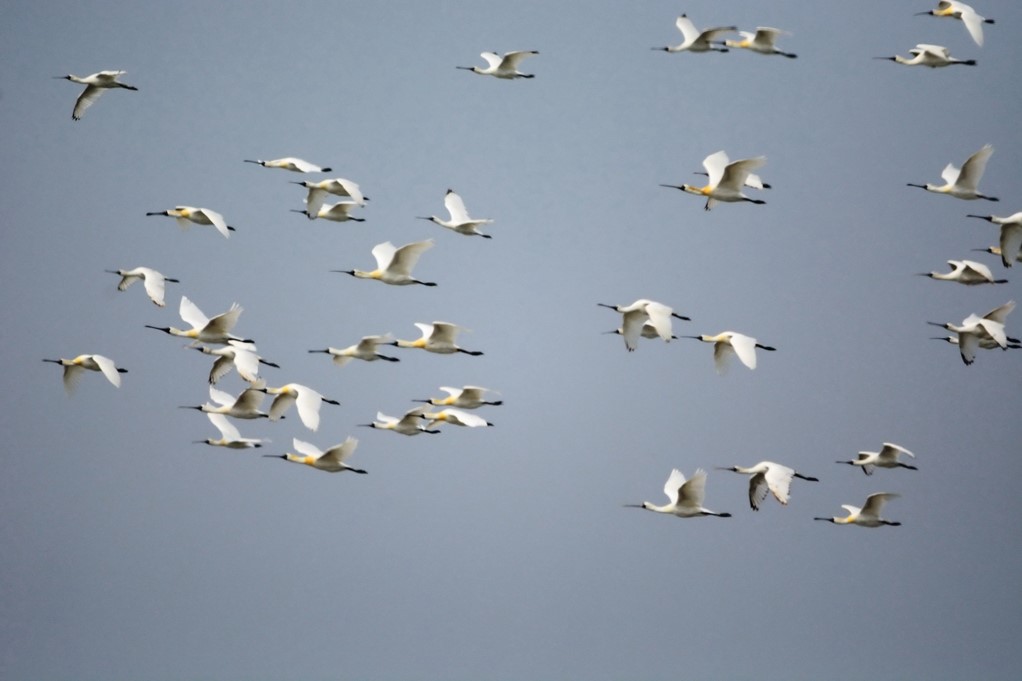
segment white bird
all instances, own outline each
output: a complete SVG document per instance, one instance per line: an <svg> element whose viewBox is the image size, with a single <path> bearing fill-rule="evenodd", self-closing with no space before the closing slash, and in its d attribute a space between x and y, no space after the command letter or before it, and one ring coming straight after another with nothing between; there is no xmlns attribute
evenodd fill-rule
<svg viewBox="0 0 1022 681"><path fill-rule="evenodd" d="M609 308L623 314L621 331L627 350L631 352L635 350L638 340L647 322L655 330L658 336L668 342L675 337L672 333L672 317L690 322L690 318L677 314L669 306L647 299L640 299L627 306L597 303L598 306Z"/></svg>
<svg viewBox="0 0 1022 681"><path fill-rule="evenodd" d="M698 468L692 478L686 480L683 474L677 469L673 469L664 486L664 491L670 501L666 505L659 506L647 501L637 505L627 504L627 507L641 508L655 512L671 514L683 518L699 517L704 516L731 517L731 513L721 513L710 511L702 506L705 494L706 471Z"/></svg>
<svg viewBox="0 0 1022 681"><path fill-rule="evenodd" d="M234 340L229 340L225 346L214 348L203 346L189 346L205 354L215 356L216 358L208 376L208 382L212 385L216 383L234 367L242 378L249 383L254 383L258 381L258 372L260 364L277 368L281 368L277 364L264 359L257 354L256 347L253 343Z"/></svg>
<svg viewBox="0 0 1022 681"><path fill-rule="evenodd" d="M427 407L417 407L407 411L400 419L378 412L375 421L369 424L360 424L360 426L393 431L403 435L412 436L422 433L437 434L442 431L428 429L423 423Z"/></svg>
<svg viewBox="0 0 1022 681"><path fill-rule="evenodd" d="M230 235L230 231L236 231L234 227L227 225L223 216L219 213L210 209L187 206L176 206L175 208L162 211L147 212L146 216L168 216L176 218L178 226L187 231L191 224L206 225L212 225L227 239Z"/></svg>
<svg viewBox="0 0 1022 681"><path fill-rule="evenodd" d="M1022 349L1022 342L1018 339L1009 337L1007 345L1003 348L992 338L985 337L977 340L978 348L985 349L992 349L999 348L1003 350L1010 349ZM940 337L932 337L930 339L941 340L957 347L961 344L958 336L942 336Z"/></svg>
<svg viewBox="0 0 1022 681"><path fill-rule="evenodd" d="M987 144L967 159L960 170L950 163L943 170L941 176L945 182L944 186L930 183L922 184L907 183L907 186L922 188L931 192L949 195L959 199L970 200L984 199L990 201L999 201L998 198L984 195L978 192L977 186L985 170L988 161L994 150L991 144Z"/></svg>
<svg viewBox="0 0 1022 681"><path fill-rule="evenodd" d="M165 292L165 282L179 283L178 279L166 277L161 273L151 268L141 266L129 270L121 269L104 271L118 275L122 278L117 286L118 291L123 291L139 280L143 281L146 293L153 303L161 307L165 306L164 296Z"/></svg>
<svg viewBox="0 0 1022 681"><path fill-rule="evenodd" d="M532 50L528 51L514 51L501 55L494 52L484 52L480 55L487 63L488 67L471 66L473 67L456 66L457 69L468 70L480 75L489 75L500 79L533 78L535 74L525 74L517 70L520 62L527 57L540 54L538 51Z"/></svg>
<svg viewBox="0 0 1022 681"><path fill-rule="evenodd" d="M999 284L1008 283L1007 279L994 279L991 270L984 264L969 260L948 260L947 264L953 269L946 273L937 272L919 273L919 276L925 276L936 280L951 281L970 286L982 284Z"/></svg>
<svg viewBox="0 0 1022 681"><path fill-rule="evenodd" d="M901 496L894 493L875 493L868 496L864 505L861 509L850 505L841 505L850 514L845 517L817 517L813 520L826 521L841 525L850 524L873 528L885 525L894 526L900 526L901 522L895 522L884 519L879 515L884 504L889 500Z"/></svg>
<svg viewBox="0 0 1022 681"><path fill-rule="evenodd" d="M206 317L196 305L186 297L182 296L179 308L179 314L183 321L191 325L192 329L184 330L172 326L164 327L144 325L148 328L162 331L170 335L191 339L197 342L224 345L233 340L252 343L252 339L243 339L230 333L244 309L234 302L229 310L216 316L211 319Z"/></svg>
<svg viewBox="0 0 1022 681"><path fill-rule="evenodd" d="M717 373L723 375L727 371L731 355L736 355L743 364L750 369L755 369L757 365L756 348L768 351L776 351L774 347L762 345L754 338L732 331L725 331L715 335L682 336L686 338L692 338L714 344L714 360Z"/></svg>
<svg viewBox="0 0 1022 681"><path fill-rule="evenodd" d="M683 40L679 45L650 48L654 50L673 53L682 51L699 52L715 51L720 52L728 52L728 47L724 47L720 38L723 34L737 31L737 26L718 27L706 29L702 31L698 30L686 14L681 14L676 21L676 27L682 34Z"/></svg>
<svg viewBox="0 0 1022 681"><path fill-rule="evenodd" d="M343 348L328 347L322 350L309 350L308 353L323 353L330 354L334 363L342 367L353 359L359 359L365 361L385 360L391 362L398 362L399 358L382 355L377 351L377 347L382 344L392 344L393 338L388 334L386 335L377 335L365 336L356 344Z"/></svg>
<svg viewBox="0 0 1022 681"><path fill-rule="evenodd" d="M485 405L496 406L503 404L502 400L489 401L485 399L485 394L489 392L496 392L479 386L465 386L461 388L442 386L438 389L448 394L443 398L431 398L423 400L412 400L416 402L423 402L434 406L453 407L464 409L475 409Z"/></svg>
<svg viewBox="0 0 1022 681"><path fill-rule="evenodd" d="M456 345L455 340L458 333L467 329L447 322L435 321L431 324L421 323L414 323L422 334L420 338L413 341L403 340L395 340L391 344L404 348L416 348L439 354L446 354L461 353L479 357L483 352L466 350Z"/></svg>
<svg viewBox="0 0 1022 681"><path fill-rule="evenodd" d="M364 206L369 197L364 196L358 184L345 178L332 178L317 182L307 181L292 181L292 183L303 186L308 190L305 202L308 213L318 215L324 203L327 194L331 194L352 199L356 204Z"/></svg>
<svg viewBox="0 0 1022 681"><path fill-rule="evenodd" d="M453 408L446 408L437 412L424 412L422 417L429 420L426 428L430 428L440 423L446 423L454 425L473 428L480 427L493 426L494 424L479 416L468 412Z"/></svg>
<svg viewBox="0 0 1022 681"><path fill-rule="evenodd" d="M903 454L911 458L916 457L912 452L896 444L885 442L880 452L859 451L856 460L837 461L837 463L859 466L867 476L872 474L875 467L888 468L904 468L914 470L918 470L917 466L906 464L899 460L899 455Z"/></svg>
<svg viewBox="0 0 1022 681"><path fill-rule="evenodd" d="M746 184L751 171L764 165L767 157L762 156L730 162L727 153L722 150L708 156L702 161L708 177L708 183L702 187L685 184L679 185L661 184L660 186L678 189L685 192L706 197L705 210L710 210L719 202L748 202L756 204L766 204L763 200L749 198L742 193L742 189Z"/></svg>
<svg viewBox="0 0 1022 681"><path fill-rule="evenodd" d="M355 217L350 214L352 209L361 205L350 201L345 202L339 202L332 204L325 204L321 206L316 213L312 213L309 209L303 210L291 209L291 211L303 214L311 220L320 218L332 221L343 222L349 221L364 222L364 218Z"/></svg>
<svg viewBox="0 0 1022 681"><path fill-rule="evenodd" d="M316 431L319 427L320 419L319 411L322 403L340 405L338 401L327 398L309 387L295 383L289 383L277 388L269 387L258 387L257 390L275 396L269 411L269 420L278 420L289 409L292 404L296 405L299 417L303 424L312 431Z"/></svg>
<svg viewBox="0 0 1022 681"><path fill-rule="evenodd" d="M970 35L978 46L982 46L984 41L983 30L983 23L992 24L996 22L992 19L987 19L981 16L970 6L964 3L953 0L939 0L937 9L916 13L916 15L928 15L958 19L962 21Z"/></svg>
<svg viewBox="0 0 1022 681"><path fill-rule="evenodd" d="M757 27L755 32L738 31L742 38L741 40L725 40L724 44L728 47L745 49L766 55L779 55L789 58L797 58L796 54L785 52L775 47L775 41L778 36L786 34L786 32L776 28L766 27Z"/></svg>
<svg viewBox="0 0 1022 681"><path fill-rule="evenodd" d="M357 448L358 440L349 436L345 441L324 451L313 445L295 438L293 440L293 447L299 454L289 452L282 455L263 455L269 458L280 458L286 461L307 465L319 470L332 473L349 471L360 474L367 474L366 470L355 468L345 462Z"/></svg>
<svg viewBox="0 0 1022 681"><path fill-rule="evenodd" d="M43 359L43 361L58 364L64 367L63 372L63 384L66 391L70 396L85 370L101 372L114 386L119 388L121 384L120 373L127 373L127 369L118 368L113 360L99 354L83 354L70 359Z"/></svg>
<svg viewBox="0 0 1022 681"><path fill-rule="evenodd" d="M969 366L974 362L976 350L980 347L980 343L987 339L992 340L1002 349L1006 349L1009 341L1005 331L1006 316L1015 308L1015 301L1010 301L992 310L981 317L975 314L968 316L959 326L950 322L944 323L926 322L931 325L940 327L957 333L960 354L964 363Z"/></svg>
<svg viewBox="0 0 1022 681"><path fill-rule="evenodd" d="M436 216L423 217L419 215L418 219L428 220L460 234L480 236L487 239L493 238L491 236L478 231L479 226L492 223L493 219L471 219L461 197L453 189L448 189L445 195L444 204L451 218L447 221Z"/></svg>
<svg viewBox="0 0 1022 681"><path fill-rule="evenodd" d="M404 285L418 284L431 287L438 285L434 282L425 282L412 277L411 272L422 253L434 246L433 239L410 243L398 248L388 241L376 245L371 252L377 263L377 268L371 271L357 270L331 270L332 272L345 273L358 278L379 280L387 284L403 286Z"/></svg>
<svg viewBox="0 0 1022 681"><path fill-rule="evenodd" d="M217 439L208 438L204 440L194 441L198 443L204 443L210 445L234 449L257 448L262 446L263 440L258 438L242 438L237 428L229 422L225 415L217 413L208 413L207 416L210 422L220 431L221 437Z"/></svg>
<svg viewBox="0 0 1022 681"><path fill-rule="evenodd" d="M267 418L268 414L258 410L265 396L261 390L252 387L245 389L237 398L210 385L209 390L210 399L212 403L208 402L198 406L183 406L179 408L194 409L209 414L220 414L234 418L247 419Z"/></svg>
<svg viewBox="0 0 1022 681"><path fill-rule="evenodd" d="M751 467L734 466L720 469L753 476L749 480L749 501L752 509L758 511L760 505L770 492L783 505L787 505L789 497L789 491L792 478L797 478L809 481L819 481L814 477L806 476L789 467L770 461L762 461Z"/></svg>
<svg viewBox="0 0 1022 681"><path fill-rule="evenodd" d="M117 78L127 72L120 70L105 70L83 77L76 76L72 74L54 77L60 79L64 79L81 84L86 85L76 102L72 115L73 120L80 120L84 113L106 89L120 88L137 91L137 87L118 82Z"/></svg>
<svg viewBox="0 0 1022 681"><path fill-rule="evenodd" d="M908 66L923 66L933 68L938 68L953 65L966 65L973 66L977 64L976 60L963 60L952 58L947 48L942 46L929 44L919 44L914 48L910 50L911 58L903 57L899 55L888 57L877 57L873 59L888 60Z"/></svg>
<svg viewBox="0 0 1022 681"><path fill-rule="evenodd" d="M1003 266L1011 268L1013 261L1022 260L1022 211L1009 216L1001 217L992 215L984 216L971 214L966 217L979 218L1000 226L999 246L996 252L992 249L983 249L1001 257Z"/></svg>
<svg viewBox="0 0 1022 681"><path fill-rule="evenodd" d="M656 339L661 337L655 327L647 321L642 326L639 336L646 339ZM619 327L613 330L602 332L605 334L613 334L623 336L624 334L624 327ZM678 338L677 336L672 334L671 339L674 340Z"/></svg>
<svg viewBox="0 0 1022 681"><path fill-rule="evenodd" d="M286 157L272 160L243 160L246 162L258 164L266 168L277 168L300 173L311 173L330 172L332 169L328 167L321 167L301 159L293 157Z"/></svg>

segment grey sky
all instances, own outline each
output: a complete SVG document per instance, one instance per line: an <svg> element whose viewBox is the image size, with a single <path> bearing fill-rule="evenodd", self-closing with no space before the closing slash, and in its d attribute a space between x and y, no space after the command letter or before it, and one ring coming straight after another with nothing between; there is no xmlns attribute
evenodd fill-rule
<svg viewBox="0 0 1022 681"><path fill-rule="evenodd" d="M0 677L14 679L671 679L681 677L782 679L1013 679L1022 663L1019 518L1021 352L983 351L969 368L925 321L956 321L1021 297L1020 271L972 249L996 244L996 227L964 215L1022 211L1022 138L1018 133L1021 6L1002 0L975 5L995 21L980 49L957 21L912 15L937 3L699 2L405 2L381 3L9 3L0 13L0 128L4 343L9 361L1 423L8 442L0 488ZM206 401L210 359L143 325L177 325L181 294L211 316L241 303L238 331L283 368L262 370L269 384L305 383L343 404L323 407L319 432L306 430L293 412L281 423L238 421L241 434L273 441L258 451L228 451L191 443L217 434L203 415L176 407ZM610 331L621 319L595 303L627 304L640 297L658 300L693 318L676 335L739 330L779 349L718 377L708 344L644 341L633 354ZM380 411L397 416L445 384L499 389L505 404L477 412L497 425L412 438L358 427ZM415 323L439 319L471 328L459 341L485 356L444 356L390 348L402 361L337 367L307 349L348 345L371 333L417 338ZM702 158L723 148L733 159L766 155L764 206L723 204L706 213L699 198L657 186L696 181ZM673 20L685 11L697 25L779 26L794 60L750 54L665 54L648 48L680 42ZM371 266L374 244L435 239L415 271L439 287L391 287L328 271ZM662 486L671 469L709 469L706 505L735 517L682 520L621 506L662 499ZM358 224L305 220L297 179L352 178L370 198ZM787 463L821 482L794 481L790 505L748 509L745 477L711 468L766 460ZM932 181L988 142L996 148L979 188L1001 202L963 202L904 186ZM258 456L287 452L294 436L326 449L353 434L361 442L350 462L370 475L328 474ZM103 353L129 369L119 390L90 373L69 400L56 369L41 358ZM812 522L879 490L902 493L884 512L903 526L873 530ZM106 92L78 123L69 117L81 87L51 77L120 68L139 92ZM414 217L441 213L446 189L458 190L473 216L493 218L492 240L463 237ZM890 440L914 451L919 471L862 472L834 463ZM1010 284L969 288L914 276L963 257L984 261ZM481 64L480 51L539 50L522 68L535 79L501 82L453 68ZM177 277L161 310L102 270L140 265ZM228 240L201 226L182 234L171 219L144 215L181 204L214 208L239 230ZM938 43L979 66L928 70L871 59L908 52L916 43ZM334 168L328 175L303 176L241 162L288 155ZM218 385L235 394L244 384L234 373Z"/></svg>

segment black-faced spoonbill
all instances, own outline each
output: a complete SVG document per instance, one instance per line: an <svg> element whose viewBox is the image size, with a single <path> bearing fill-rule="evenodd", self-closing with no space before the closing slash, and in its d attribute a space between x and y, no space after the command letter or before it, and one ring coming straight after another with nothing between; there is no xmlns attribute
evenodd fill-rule
<svg viewBox="0 0 1022 681"><path fill-rule="evenodd" d="M73 120L80 120L84 113L106 89L120 88L137 91L137 87L118 82L117 78L127 72L120 70L106 70L83 77L79 77L72 74L54 77L85 85L86 87L77 100L72 115Z"/></svg>
<svg viewBox="0 0 1022 681"><path fill-rule="evenodd" d="M702 506L705 494L706 472L699 468L690 479L686 480L683 474L677 469L673 469L664 486L664 491L670 501L665 505L656 505L650 502L644 502L640 504L627 504L626 507L641 508L660 513L670 514L683 518L687 518L707 516L731 517L730 513L721 513L708 510Z"/></svg>

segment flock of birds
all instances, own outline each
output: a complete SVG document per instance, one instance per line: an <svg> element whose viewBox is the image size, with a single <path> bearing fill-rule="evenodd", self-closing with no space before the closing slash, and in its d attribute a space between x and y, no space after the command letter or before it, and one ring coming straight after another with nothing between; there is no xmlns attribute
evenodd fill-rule
<svg viewBox="0 0 1022 681"><path fill-rule="evenodd" d="M339 404L310 387L295 383L269 388L259 374L260 366L280 367L260 356L253 340L232 333L243 311L238 304L210 319L186 296L180 297L179 315L190 328L148 325L152 329L192 341L190 347L216 358L208 375L210 402L188 408L204 412L221 437L195 441L232 449L258 448L263 440L242 437L231 419L282 419L292 405L306 428L317 431L322 404ZM472 411L501 404L488 389L477 386L443 387L444 397L434 397L396 417L381 413L365 426L409 436L439 433L438 425L446 424L474 428L494 425ZM705 211L721 203L766 203L743 193L748 189L759 191L771 188L756 172L767 163L763 156L731 161L724 150L704 158L706 185L660 185L705 198ZM398 362L399 358L381 353L381 347L413 348L439 354L483 354L456 344L461 327L449 322L415 323L422 335L416 340L399 340L387 335L367 335L351 346L308 350L329 355L338 367L353 360ZM675 22L683 38L680 44L651 49L669 52L727 52L733 48L793 59L798 56L775 45L783 31L766 26L747 33L732 25L699 30L684 13ZM979 349L1021 348L1022 342L1008 335L1004 324L1015 303L1010 301L984 314L971 314L959 324L930 322L952 333L939 339L957 346L966 366L973 363ZM357 183L344 178L294 182L307 190L304 209L292 209L311 220L362 221L354 214L369 201ZM636 350L641 338L675 340L671 320L692 321L661 302L641 298L628 305L597 303L621 315L621 325L612 332L622 336L628 352ZM412 276L417 262L435 243L430 239L397 246L387 240L371 249L376 268L333 271L394 286L437 286ZM708 510L704 505L707 472L698 468L690 478L673 468L663 488L669 503L659 505L647 502L630 506L684 518L709 516L730 517L731 513ZM907 185L962 200L999 201L977 189L994 149L989 143L970 156L959 168L949 163L940 175L944 182ZM770 494L782 505L788 504L792 480L819 481L778 462L762 461L751 467L735 466L722 469L749 476L749 506L756 511ZM295 437L292 452L270 456L329 472L367 473L348 464L359 442L352 437L325 450ZM757 350L775 351L750 335L728 330L713 334L681 336L712 344L717 373L725 373L733 355L750 370L757 367ZM62 366L64 386L69 393L85 371L100 372L117 388L126 370L104 355L82 354L70 359L45 359ZM999 245L980 250L999 255L1005 269L1022 259L1022 211L1009 216L968 214L999 226ZM479 230L494 221L470 217L462 197L449 189L443 199L449 217L419 216L459 235L492 238ZM71 118L78 120L106 89L139 89L118 80L124 71L103 71L84 77L68 75L66 79L86 86L75 104ZM895 526L901 523L881 518L882 507L898 494L880 492L869 495L861 507L845 505L848 515L815 520L869 527ZM524 59L540 54L536 51L516 51L503 54L481 53L488 66L456 66L477 74L506 80L535 78L518 70ZM1007 283L981 262L949 259L950 272L919 273L930 278L970 286ZM173 217L183 229L194 225L211 226L227 239L234 230L219 212L206 208L181 205L146 215ZM141 281L150 300L164 308L166 282L181 283L149 267L106 271L120 276L119 291ZM940 0L936 9L919 13L960 20L977 46L983 46L983 25L995 23L960 1ZM915 455L897 444L885 443L879 452L859 452L857 459L837 462L861 468L867 476L877 468L917 469L900 458ZM876 57L911 66L977 65L975 60L955 60L944 46L918 43L909 56ZM272 160L243 160L267 168L306 174L328 173L332 170L291 156ZM248 385L237 397L214 387L233 368ZM274 396L267 412L261 408L266 395ZM344 200L326 204L328 195Z"/></svg>

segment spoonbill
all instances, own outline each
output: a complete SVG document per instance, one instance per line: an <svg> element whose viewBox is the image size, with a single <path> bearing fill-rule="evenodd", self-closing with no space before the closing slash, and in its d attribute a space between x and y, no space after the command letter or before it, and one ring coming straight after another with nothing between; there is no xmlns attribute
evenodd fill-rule
<svg viewBox="0 0 1022 681"><path fill-rule="evenodd" d="M303 186L308 190L305 202L308 213L318 215L325 200L327 194L350 198L358 205L364 205L370 198L363 195L358 184L345 178L332 178L317 182L307 181L292 181L292 183Z"/></svg>
<svg viewBox="0 0 1022 681"><path fill-rule="evenodd" d="M659 334L654 326L647 321L642 326L639 336L646 339L654 339L659 338ZM613 330L602 332L605 334L613 334L621 336L625 335L623 327L619 327ZM676 335L672 335L670 340L674 340L678 338Z"/></svg>
<svg viewBox="0 0 1022 681"><path fill-rule="evenodd" d="M489 401L484 398L487 392L495 392L479 386L465 386L461 388L442 386L438 389L448 394L445 398L431 398L423 400L412 400L416 402L423 402L434 406L453 407L464 409L475 409L485 405L498 406L503 404L502 400Z"/></svg>
<svg viewBox="0 0 1022 681"><path fill-rule="evenodd" d="M786 34L786 32L776 28L766 27L757 27L755 32L738 31L742 40L725 40L724 44L728 47L745 49L765 55L779 55L788 58L796 58L797 54L785 52L775 46L775 41L778 36Z"/></svg>
<svg viewBox="0 0 1022 681"><path fill-rule="evenodd" d="M57 364L63 366L63 384L66 391L70 396L85 370L102 372L110 383L119 388L121 384L120 373L127 373L127 369L118 368L113 360L99 354L83 354L70 359L61 358L57 359L43 359L43 361Z"/></svg>
<svg viewBox="0 0 1022 681"><path fill-rule="evenodd" d="M408 410L400 419L377 411L376 421L369 424L360 424L360 426L392 431L407 436L413 436L422 433L437 434L442 431L429 429L422 422L425 418L427 408L423 406Z"/></svg>
<svg viewBox="0 0 1022 681"><path fill-rule="evenodd" d="M300 173L312 173L331 172L332 169L328 167L321 167L301 159L293 157L286 157L272 160L243 160L246 162L257 164L265 168L277 168Z"/></svg>
<svg viewBox="0 0 1022 681"><path fill-rule="evenodd" d="M212 225L227 239L230 235L230 231L236 231L234 227L227 225L222 215L209 209L186 206L176 206L175 208L162 211L147 212L145 216L168 216L176 218L178 226L187 231L191 224L206 225Z"/></svg>
<svg viewBox="0 0 1022 681"><path fill-rule="evenodd" d="M907 183L907 186L922 188L928 191L952 196L959 199L970 200L984 199L990 201L1000 201L995 197L987 196L978 192L977 186L985 170L988 161L994 150L990 144L986 144L966 160L960 170L950 163L943 170L941 176L945 181L945 185Z"/></svg>
<svg viewBox="0 0 1022 681"><path fill-rule="evenodd" d="M104 270L122 277L116 288L120 291L125 290L137 281L143 281L145 290L151 301L158 306L164 307L165 283L170 282L179 283L178 279L166 277L155 269L141 266L131 269Z"/></svg>
<svg viewBox="0 0 1022 681"><path fill-rule="evenodd" d="M647 323L652 326L658 336L668 342L675 337L672 333L672 317L690 322L690 318L675 313L672 308L661 303L646 299L639 299L629 305L616 305L597 303L598 306L609 308L623 315L621 331L628 352L635 351L638 339L643 332L643 328Z"/></svg>
<svg viewBox="0 0 1022 681"><path fill-rule="evenodd" d="M307 465L319 470L332 473L347 471L360 474L367 474L366 470L355 468L345 462L357 448L358 440L349 436L345 441L328 449L324 452L314 445L295 438L293 440L293 447L299 454L288 452L281 455L263 455L267 458L278 458L291 462Z"/></svg>
<svg viewBox="0 0 1022 681"><path fill-rule="evenodd" d="M252 383L258 381L258 370L260 364L276 368L280 368L278 364L265 360L257 354L255 344L248 342L233 340L228 340L227 344L221 347L213 348L205 346L189 346L203 353L216 357L208 377L208 382L212 385L216 383L234 367L245 381Z"/></svg>
<svg viewBox="0 0 1022 681"><path fill-rule="evenodd" d="M971 214L966 217L982 219L1000 226L999 246L996 252L991 249L983 249L1001 257L1003 266L1010 268L1015 260L1022 260L1022 211L1009 216L1003 217L991 215L984 216Z"/></svg>
<svg viewBox="0 0 1022 681"><path fill-rule="evenodd" d="M316 431L319 427L320 419L319 411L322 403L326 403L339 406L340 402L325 397L318 392L304 385L293 383L289 383L277 388L262 386L255 389L275 397L270 407L269 414L270 420L278 420L289 409L292 404L296 405L299 417L303 424L312 431Z"/></svg>
<svg viewBox="0 0 1022 681"><path fill-rule="evenodd" d="M900 495L893 493L875 493L868 496L864 505L861 509L850 505L841 505L850 514L845 517L817 517L813 519L841 525L853 524L859 526L875 528L885 525L898 526L902 523L882 519L879 515L884 504L889 500L899 497Z"/></svg>
<svg viewBox="0 0 1022 681"><path fill-rule="evenodd" d="M468 70L480 75L487 75L502 79L533 78L535 74L526 74L518 71L518 65L524 58L539 54L538 51L532 50L528 51L514 51L501 55L494 52L484 52L480 55L487 63L488 67L471 66L473 67L456 66L457 69Z"/></svg>
<svg viewBox="0 0 1022 681"><path fill-rule="evenodd" d="M908 58L897 55L889 57L877 57L873 59L888 60L908 66L923 66L933 68L945 67L952 65L965 65L974 66L978 63L974 59L964 60L952 58L948 49L944 46L929 44L918 44L908 52L914 56Z"/></svg>
<svg viewBox="0 0 1022 681"><path fill-rule="evenodd" d="M1003 284L1009 281L1005 279L994 279L991 270L984 264L969 260L948 260L947 264L953 269L946 273L937 272L919 273L919 276L925 276L937 280L957 282L969 286L983 284Z"/></svg>
<svg viewBox="0 0 1022 681"><path fill-rule="evenodd" d="M76 76L72 74L54 77L60 79L65 79L75 83L82 84L86 86L78 98L71 117L76 121L81 119L85 112L99 97L107 89L120 88L137 91L137 87L118 82L117 78L127 72L121 70L105 70L83 77Z"/></svg>
<svg viewBox="0 0 1022 681"><path fill-rule="evenodd" d="M984 41L982 24L994 24L995 20L982 17L970 6L964 3L953 0L940 0L936 9L917 13L916 15L927 15L957 19L962 21L970 35L978 46L982 46Z"/></svg>
<svg viewBox="0 0 1022 681"><path fill-rule="evenodd" d="M208 402L198 406L183 406L179 408L194 409L209 414L219 414L241 419L248 419L267 418L268 414L258 410L265 396L261 390L251 387L244 390L236 398L229 394L210 385L209 390L210 399L212 403Z"/></svg>
<svg viewBox="0 0 1022 681"><path fill-rule="evenodd" d="M291 209L291 212L295 212L303 214L310 220L320 218L332 221L341 222L351 221L364 222L364 218L355 217L350 214L352 209L359 206L356 202L339 202L332 204L323 204L315 214L307 209L303 210Z"/></svg>
<svg viewBox="0 0 1022 681"><path fill-rule="evenodd" d="M212 318L207 318L197 306L185 296L182 296L179 308L179 314L183 321L191 325L192 329L184 330L172 326L164 327L144 325L148 328L159 330L170 335L191 339L196 342L225 345L231 340L253 343L252 339L243 339L230 333L244 309L234 302L229 310Z"/></svg>
<svg viewBox="0 0 1022 681"><path fill-rule="evenodd" d="M411 271L418 261L422 253L434 246L432 238L424 241L413 242L397 248L389 241L376 245L371 252L377 263L377 268L371 271L357 270L331 270L332 272L345 273L358 278L377 280L387 284L400 286L416 284L432 287L438 285L434 282L427 282L416 279L411 275Z"/></svg>
<svg viewBox="0 0 1022 681"><path fill-rule="evenodd" d="M461 353L479 357L484 352L466 350L456 345L455 340L458 333L468 329L449 323L435 320L432 324L420 323L414 323L422 334L420 338L413 341L401 340L395 340L391 344L404 348L418 348L434 353L445 354Z"/></svg>
<svg viewBox="0 0 1022 681"><path fill-rule="evenodd" d="M751 171L764 165L767 157L762 156L730 162L727 153L722 150L708 156L702 161L707 173L708 182L705 186L699 187L687 184L677 185L663 184L659 186L678 189L685 192L706 197L705 210L710 210L719 202L748 202L756 204L766 204L764 200L749 198L742 193L742 189L745 185Z"/></svg>
<svg viewBox="0 0 1022 681"><path fill-rule="evenodd" d="M756 339L734 331L725 331L715 335L681 336L714 344L714 359L716 372L722 375L727 372L728 367L731 356L736 355L743 364L750 369L755 369L757 364L755 349L774 352L776 348L760 344Z"/></svg>
<svg viewBox="0 0 1022 681"><path fill-rule="evenodd" d="M309 350L308 353L325 353L332 356L332 361L339 366L343 366L353 359L359 359L365 361L385 360L391 362L398 362L399 358L382 355L377 351L377 347L382 344L387 345L392 343L393 339L389 334L386 335L377 335L365 336L356 344L343 348L330 347L320 350Z"/></svg>
<svg viewBox="0 0 1022 681"><path fill-rule="evenodd" d="M725 34L737 31L737 26L716 27L699 31L686 14L682 14L676 20L675 25L683 37L683 41L677 45L651 48L656 51L662 51L673 53L685 51L694 52L706 52L711 51L728 52L728 48L723 46L720 37Z"/></svg>
<svg viewBox="0 0 1022 681"><path fill-rule="evenodd" d="M690 479L686 480L682 472L675 468L671 473L664 486L664 491L670 502L663 505L656 505L648 501L638 505L632 504L624 505L628 507L641 508L660 513L670 514L683 518L707 516L731 517L731 513L720 513L708 510L702 506L705 494L706 472L699 468Z"/></svg>
<svg viewBox="0 0 1022 681"><path fill-rule="evenodd" d="M198 443L204 443L210 445L234 449L257 448L262 446L263 440L256 438L242 438L237 428L229 422L225 415L218 413L208 413L207 416L210 422L219 430L221 437L217 439L208 438L204 440L194 441Z"/></svg>
<svg viewBox="0 0 1022 681"><path fill-rule="evenodd" d="M981 317L975 314L968 316L959 326L950 322L944 323L926 322L931 325L940 327L957 333L960 354L964 363L969 366L974 362L976 350L984 339L993 340L1002 349L1006 348L1009 341L1005 332L1006 317L1015 307L1015 301L1011 301L992 310Z"/></svg>
<svg viewBox="0 0 1022 681"><path fill-rule="evenodd" d="M444 203L450 217L447 221L436 216L423 217L419 215L418 219L424 219L463 235L478 236L488 239L492 237L477 230L480 226L492 223L493 219L471 219L467 211L463 199L452 189L448 189L445 195Z"/></svg>
<svg viewBox="0 0 1022 681"><path fill-rule="evenodd" d="M749 480L749 501L752 509L758 511L760 505L770 492L783 505L787 505L791 480L797 478L809 481L818 481L817 478L804 475L789 467L770 461L762 461L750 467L734 466L720 469L753 476Z"/></svg>
<svg viewBox="0 0 1022 681"><path fill-rule="evenodd" d="M993 338L980 338L977 342L980 349L992 349L999 348L1004 350L1009 349L1022 349L1022 341L1009 337L1007 344L1003 349ZM942 336L940 337L931 337L931 339L944 341L957 347L961 344L958 336Z"/></svg>
<svg viewBox="0 0 1022 681"><path fill-rule="evenodd" d="M904 468L914 470L918 470L916 466L907 464L899 460L899 455L903 454L911 458L916 457L912 452L896 444L885 442L880 452L859 451L856 459L847 461L837 461L837 463L859 466L867 476L873 473L874 467L889 468Z"/></svg>
<svg viewBox="0 0 1022 681"><path fill-rule="evenodd" d="M482 427L493 426L494 424L479 416L465 411L453 408L446 408L437 412L423 412L422 417L428 420L427 428L432 427L439 423L445 423L453 425L473 428Z"/></svg>

